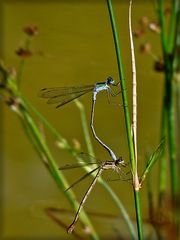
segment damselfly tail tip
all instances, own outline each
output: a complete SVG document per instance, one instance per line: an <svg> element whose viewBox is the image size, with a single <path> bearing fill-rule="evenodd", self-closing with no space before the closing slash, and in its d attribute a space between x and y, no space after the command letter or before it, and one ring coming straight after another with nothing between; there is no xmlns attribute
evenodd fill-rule
<svg viewBox="0 0 180 240"><path fill-rule="evenodd" d="M69 234L71 234L73 231L75 227L74 224L72 224L68 227L67 232Z"/></svg>

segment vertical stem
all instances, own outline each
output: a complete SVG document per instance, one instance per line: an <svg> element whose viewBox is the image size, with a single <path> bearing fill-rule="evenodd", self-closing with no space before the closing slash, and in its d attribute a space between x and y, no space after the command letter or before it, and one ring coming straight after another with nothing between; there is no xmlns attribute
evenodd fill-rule
<svg viewBox="0 0 180 240"><path fill-rule="evenodd" d="M177 10L179 6L178 6L179 4L177 0L171 0L171 11L170 22L168 34L167 44L168 48L168 52L172 52L173 51L176 35L176 30L175 30L177 22L176 24L176 22L177 18L176 20L177 14Z"/></svg>
<svg viewBox="0 0 180 240"><path fill-rule="evenodd" d="M135 189L139 190L139 182L137 168L138 161L137 150L137 87L136 72L136 68L135 57L133 40L132 31L132 26L131 22L132 16L131 12L132 6L132 0L130 0L129 9L129 32L130 40L131 52L132 70L132 108L133 106L132 113L132 131L134 147L135 162L135 166L134 183Z"/></svg>
<svg viewBox="0 0 180 240"><path fill-rule="evenodd" d="M147 177L147 190L148 206L149 218L150 222L153 222L154 218L154 208L153 193L152 181L151 172Z"/></svg>
<svg viewBox="0 0 180 240"><path fill-rule="evenodd" d="M132 7L132 1L130 0L129 11L129 33L130 39L131 53L132 71L132 97L133 95L132 104L133 109L132 112L132 125L133 139L135 151L135 157L137 163L137 89L136 72L136 66L135 59L134 48L132 32L132 25L131 23L132 15L131 11Z"/></svg>
<svg viewBox="0 0 180 240"><path fill-rule="evenodd" d="M140 192L135 190L134 188L134 196L135 200L136 212L137 224L138 236L139 240L143 240L144 238L142 223L142 219L141 215L142 217L140 202Z"/></svg>
<svg viewBox="0 0 180 240"><path fill-rule="evenodd" d="M76 98L75 102L80 111L81 121L82 126L85 140L88 152L89 155L94 156L95 156L94 151L91 140L90 135L88 129L86 116L84 107L82 103L78 100Z"/></svg>
<svg viewBox="0 0 180 240"><path fill-rule="evenodd" d="M132 108L133 106L132 113L132 129L134 148L135 161L134 184L134 194L136 210L137 224L138 233L139 239L143 239L143 235L142 218L140 202L139 184L138 171L137 166L138 162L137 149L137 88L136 71L135 56L134 52L134 48L132 32L132 26L131 22L132 16L131 12L132 6L132 0L130 0L129 5L129 31L130 41L131 51L132 71L132 92L133 90L132 95L133 99L132 100Z"/></svg>
<svg viewBox="0 0 180 240"><path fill-rule="evenodd" d="M179 55L180 43L180 2L179 0L177 8L176 25L175 30L174 47L173 54L175 59L174 60L174 64L173 66L175 74L175 81L176 99L175 107L176 111L176 131L177 137L176 142L177 140L177 147L180 141L180 59ZM178 147L177 149L177 169L179 173L180 171L180 150ZM179 197L180 195L180 187L179 189Z"/></svg>
<svg viewBox="0 0 180 240"><path fill-rule="evenodd" d="M176 164L176 155L175 136L175 126L174 107L174 98L173 89L172 74L172 68L169 74L169 72L166 73L166 80L169 87L167 87L168 95L168 117L167 122L168 120L168 132L169 146L170 164L171 183L171 188L172 198L174 203L177 195L177 174L176 169L177 171ZM172 67L172 62L171 64L171 69Z"/></svg>
<svg viewBox="0 0 180 240"><path fill-rule="evenodd" d="M127 135L130 158L133 176L134 178L136 171L136 165L134 147L133 141L131 133L131 123L128 105L128 99L127 95L126 86L123 69L119 44L118 34L117 33L116 26L112 4L111 0L107 0L108 9L110 18L113 35L115 48L116 52L117 62L120 81L122 93L122 97L124 110L125 122ZM136 215L137 223L138 235L139 239L143 239L143 230L141 212L140 203L139 186L137 189L135 188L136 184L133 185L134 189L134 195L135 201Z"/></svg>
<svg viewBox="0 0 180 240"><path fill-rule="evenodd" d="M169 40L169 45L167 45L167 41L165 31L166 33L166 25L164 13L164 0L159 0L159 20L161 28L161 41L164 60L165 70L165 97L164 101L165 103L165 107L167 110L167 124L169 149L170 161L170 166L171 184L171 188L172 198L174 202L177 194L177 186L176 157L175 136L175 130L174 113L173 80L173 68L174 56L173 52L168 52L171 51L169 50L174 51L174 47L171 47L172 41ZM172 27L176 32L176 27L174 26L174 20L170 23L173 23L173 26L169 26ZM173 9L172 14L176 13ZM176 35L174 32L173 36ZM172 35L172 30L170 32ZM174 15L173 18L174 19Z"/></svg>
<svg viewBox="0 0 180 240"><path fill-rule="evenodd" d="M165 180L167 175L166 170L166 165L165 160L163 157L163 153L162 153L159 166L159 197L158 202L159 200L159 206L162 206L164 197L165 189L166 189ZM158 5L158 9L159 21L161 28L161 42L163 55L164 61L165 63L166 55L166 45L165 26L164 8L164 4L163 0L159 0ZM167 85L165 81L164 91L163 102L163 107L161 117L162 117L161 122L161 138L163 133L164 134L165 134L167 126L167 121L166 121L168 117L167 106Z"/></svg>
<svg viewBox="0 0 180 240"><path fill-rule="evenodd" d="M165 156L165 149L163 149L163 150L160 157L159 162L159 185L158 202L158 206L161 207L162 207L163 202L164 198L165 192L167 185L166 178L167 180L167 164L164 154ZM161 140L164 136L165 137L167 130L167 110L165 105L165 101L164 100L163 103L162 113L161 120ZM165 98L163 99L165 100Z"/></svg>
<svg viewBox="0 0 180 240"><path fill-rule="evenodd" d="M163 55L165 61L166 58L166 48L167 50L166 37L165 23L164 8L164 2L163 0L159 0L159 6L158 11L159 17L159 21L161 29L161 40Z"/></svg>
<svg viewBox="0 0 180 240"><path fill-rule="evenodd" d="M122 62L120 49L119 45L119 41L118 34L116 29L116 25L115 21L114 14L112 6L112 2L111 0L107 0L108 9L110 17L111 24L113 35L115 48L117 60L118 70L121 87L122 95L123 106L125 118L125 121L127 136L128 143L130 155L130 159L132 167L132 171L134 174L135 166L135 162L134 149L132 137L131 132L131 124L129 111L128 102L127 92L126 88L126 84L124 75L123 66Z"/></svg>

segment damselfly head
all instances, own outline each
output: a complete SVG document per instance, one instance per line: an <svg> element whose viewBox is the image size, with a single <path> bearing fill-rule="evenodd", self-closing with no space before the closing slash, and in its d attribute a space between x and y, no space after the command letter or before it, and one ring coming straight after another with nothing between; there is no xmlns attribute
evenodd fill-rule
<svg viewBox="0 0 180 240"><path fill-rule="evenodd" d="M116 161L115 165L116 164L117 165L121 164L122 166L124 163L124 159L121 157L119 157Z"/></svg>
<svg viewBox="0 0 180 240"><path fill-rule="evenodd" d="M112 77L109 76L106 81L107 85L113 85L115 82Z"/></svg>

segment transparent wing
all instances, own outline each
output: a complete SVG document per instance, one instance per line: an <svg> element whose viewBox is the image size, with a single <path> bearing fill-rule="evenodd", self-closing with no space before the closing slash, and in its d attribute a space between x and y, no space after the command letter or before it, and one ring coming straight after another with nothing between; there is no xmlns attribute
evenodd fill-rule
<svg viewBox="0 0 180 240"><path fill-rule="evenodd" d="M81 93L77 94L78 93L69 95L56 97L50 98L47 102L48 104L52 104L57 103L59 104L55 107L57 108L63 106L63 105L72 101L77 98L78 98L91 91L92 90L86 91L80 94Z"/></svg>
<svg viewBox="0 0 180 240"><path fill-rule="evenodd" d="M77 153L77 157L83 160L84 161L78 161L78 163L71 164L67 164L63 166L60 167L59 170L67 170L76 168L80 168L85 166L96 165L101 165L102 163L102 161L98 160L94 157L86 153L82 152L78 154Z"/></svg>
<svg viewBox="0 0 180 240"><path fill-rule="evenodd" d="M118 180L127 182L132 180L132 177L131 172L120 172L122 173L118 174L118 178L112 178L112 172L110 175L107 180L110 181L120 181Z"/></svg>
<svg viewBox="0 0 180 240"><path fill-rule="evenodd" d="M88 85L90 86L79 87L75 87L65 88L67 87L59 88L50 88L42 89L39 94L40 97L44 98L48 98L50 99L46 102L49 104L53 104L57 103L59 104L55 107L57 108L60 107L69 102L70 102L75 99L80 97L85 94L93 90L94 86L92 85Z"/></svg>
<svg viewBox="0 0 180 240"><path fill-rule="evenodd" d="M69 191L68 190L76 185L90 175L98 169L99 169L99 166L97 167L84 175L76 181L65 190L65 191Z"/></svg>
<svg viewBox="0 0 180 240"><path fill-rule="evenodd" d="M96 161L97 164L101 164L102 162L102 161L86 153L82 152L78 154L78 157L89 163L95 163Z"/></svg>
<svg viewBox="0 0 180 240"><path fill-rule="evenodd" d="M68 170L76 168L81 168L85 166L93 165L97 165L99 163L95 162L88 163L84 162L77 162L79 163L71 164L67 164L63 166L60 167L59 170Z"/></svg>
<svg viewBox="0 0 180 240"><path fill-rule="evenodd" d="M39 97L46 98L50 98L54 97L67 95L70 94L81 93L88 90L93 90L94 86L95 85L86 85L88 86L84 86L68 87L59 87L49 88L45 88L41 89L39 93Z"/></svg>

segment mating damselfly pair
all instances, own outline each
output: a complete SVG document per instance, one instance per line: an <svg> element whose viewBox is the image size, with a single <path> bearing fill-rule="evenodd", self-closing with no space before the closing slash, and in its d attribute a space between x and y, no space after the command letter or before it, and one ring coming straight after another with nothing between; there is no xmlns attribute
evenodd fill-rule
<svg viewBox="0 0 180 240"><path fill-rule="evenodd" d="M57 104L56 108L60 107L70 102L75 99L80 97L87 93L92 92L92 99L91 122L91 129L95 138L109 153L112 159L111 161L96 161L88 163L80 163L72 165L66 165L58 169L63 170L81 167L84 165L91 165L98 164L98 166L91 170L86 174L70 186L67 190L71 188L91 174L97 171L97 172L92 182L86 192L79 206L78 210L72 223L68 228L68 232L72 232L78 219L81 210L89 195L98 179L105 170L111 169L119 174L120 177L123 172L121 168L126 166L122 157L117 158L113 151L98 137L95 131L94 126L94 113L97 94L102 91L106 91L109 99L110 94L113 97L118 95L119 93L115 93L110 86L115 86L116 88L119 84L115 84L114 80L110 77L104 82L97 83L93 85L82 86L70 87L45 88L40 91L40 97L44 98L48 98L47 103L52 104ZM118 178L121 179L121 177Z"/></svg>

